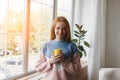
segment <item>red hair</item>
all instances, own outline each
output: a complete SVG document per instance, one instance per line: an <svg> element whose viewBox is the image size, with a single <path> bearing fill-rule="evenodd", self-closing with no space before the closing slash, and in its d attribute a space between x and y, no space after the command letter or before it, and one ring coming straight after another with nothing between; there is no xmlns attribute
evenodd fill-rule
<svg viewBox="0 0 120 80"><path fill-rule="evenodd" d="M50 40L54 40L56 38L55 33L55 31L54 31L57 23L60 22L61 22L65 25L66 29L66 33L65 38L64 40L70 42L71 42L71 38L70 27L68 20L64 17L62 16L58 16L60 17L55 18L52 24L51 30L50 33Z"/></svg>

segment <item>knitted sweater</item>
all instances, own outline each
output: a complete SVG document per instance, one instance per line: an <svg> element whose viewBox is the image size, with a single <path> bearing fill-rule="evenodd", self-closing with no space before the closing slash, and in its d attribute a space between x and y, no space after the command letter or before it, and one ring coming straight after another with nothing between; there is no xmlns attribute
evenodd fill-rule
<svg viewBox="0 0 120 80"><path fill-rule="evenodd" d="M57 41L51 40L53 41L46 42L43 46L40 52L40 54L39 58L35 67L38 72L39 70L39 72L44 74L43 79L44 80L79 80L78 78L80 75L80 71L81 67L80 62L80 55L78 53L77 47L75 43L62 41ZM55 64L50 64L50 62L49 61L52 54L52 51L55 49L57 48L61 49L64 56L65 60L64 62L60 62Z"/></svg>

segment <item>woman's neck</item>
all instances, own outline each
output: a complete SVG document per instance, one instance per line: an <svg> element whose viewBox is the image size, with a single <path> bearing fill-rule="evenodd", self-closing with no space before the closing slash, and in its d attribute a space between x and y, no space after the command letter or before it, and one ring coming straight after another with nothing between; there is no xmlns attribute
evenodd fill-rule
<svg viewBox="0 0 120 80"><path fill-rule="evenodd" d="M58 39L56 38L53 40L58 41L63 41L65 40Z"/></svg>

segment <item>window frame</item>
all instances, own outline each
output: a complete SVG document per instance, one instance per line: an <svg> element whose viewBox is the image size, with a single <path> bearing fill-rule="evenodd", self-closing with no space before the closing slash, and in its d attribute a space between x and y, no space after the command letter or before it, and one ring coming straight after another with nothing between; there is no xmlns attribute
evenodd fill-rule
<svg viewBox="0 0 120 80"><path fill-rule="evenodd" d="M26 76L36 72L35 70L29 71L28 70L28 60L29 54L28 53L29 49L28 51L29 47L29 33L30 25L29 27L30 23L30 2L33 0L25 0L24 15L24 21L23 19L24 24L22 25L24 25L23 30L23 36L24 34L23 39L23 52L21 53L25 53L21 56L23 56L23 60L22 67L23 73L21 74L6 78L8 79L6 80L9 80L18 79L18 78ZM73 17L74 13L74 2L76 1L72 0L72 9L71 22L70 20L71 24L70 22L71 28L70 26L71 32L71 34L74 32L72 31L73 29L73 26L72 28L74 21L74 15ZM57 0L53 0L53 11L52 20L54 20L54 19L57 15ZM72 35L71 36L72 38Z"/></svg>

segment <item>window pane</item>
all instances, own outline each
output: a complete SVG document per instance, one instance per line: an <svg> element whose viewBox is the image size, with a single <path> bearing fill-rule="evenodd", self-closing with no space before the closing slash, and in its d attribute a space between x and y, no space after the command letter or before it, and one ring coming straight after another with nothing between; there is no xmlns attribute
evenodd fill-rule
<svg viewBox="0 0 120 80"><path fill-rule="evenodd" d="M0 80L2 80L6 78L6 77L15 76L20 73L22 73L22 38L23 30L22 32L23 28L23 10L24 0L2 0L2 1L0 0L0 10L2 13L0 16L0 46L1 44L0 49Z"/></svg>
<svg viewBox="0 0 120 80"><path fill-rule="evenodd" d="M57 11L57 16L65 16L71 24L72 9L72 0L58 0Z"/></svg>
<svg viewBox="0 0 120 80"><path fill-rule="evenodd" d="M40 48L41 46L44 42L49 40L49 33L50 23L52 19L52 14L53 0L32 0L31 3L30 22L30 30L29 45L29 68L27 69L32 70L33 70L35 66L36 62L37 58L38 60Z"/></svg>

